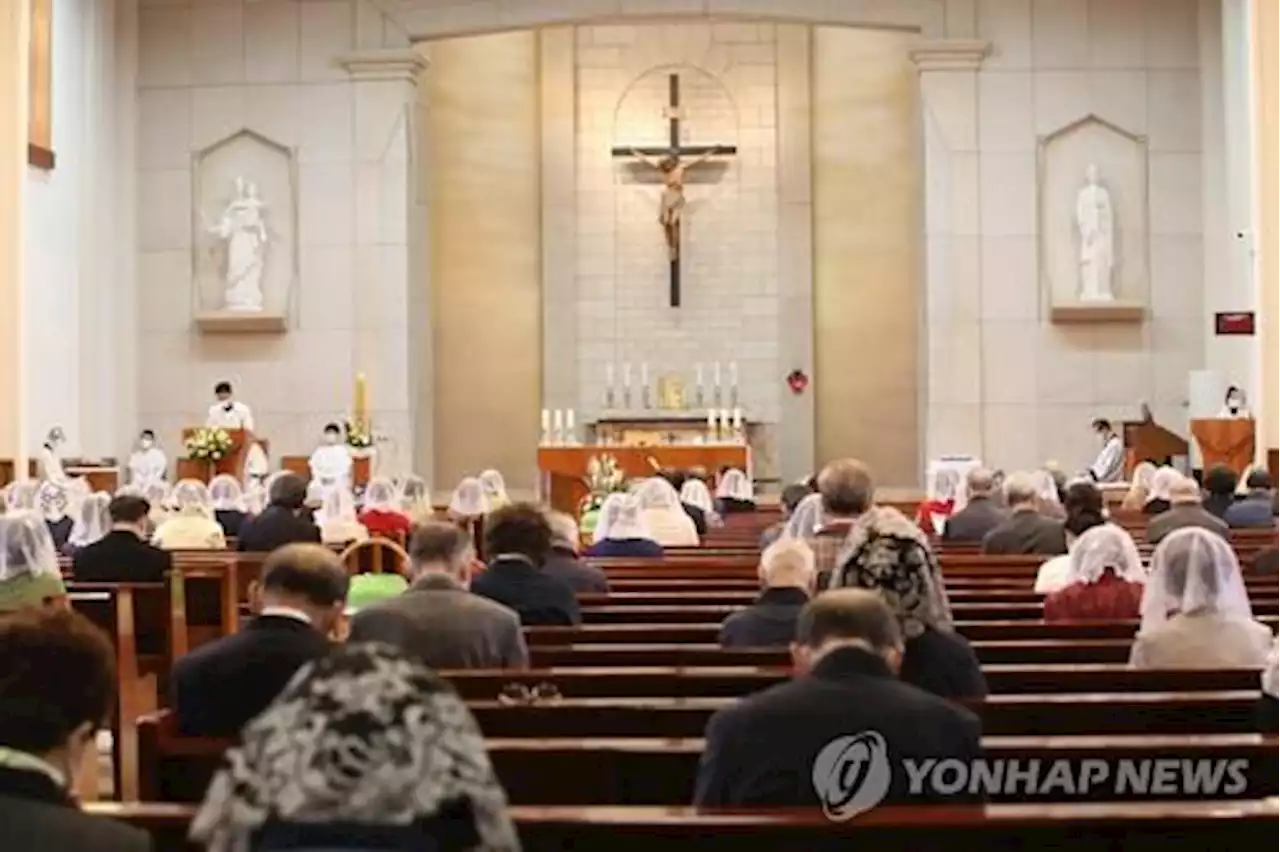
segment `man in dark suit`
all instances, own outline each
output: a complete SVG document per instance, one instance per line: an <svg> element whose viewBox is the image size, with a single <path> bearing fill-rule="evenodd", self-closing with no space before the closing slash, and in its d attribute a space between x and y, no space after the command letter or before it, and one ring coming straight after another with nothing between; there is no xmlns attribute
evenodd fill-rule
<svg viewBox="0 0 1280 852"><path fill-rule="evenodd" d="M1171 486L1169 490L1170 509L1149 519L1147 527L1147 541L1152 545L1156 545L1165 537L1176 530L1189 527L1196 527L1206 529L1226 538L1229 532L1227 522L1209 512L1201 504L1201 495L1199 486L1194 480L1184 477Z"/></svg>
<svg viewBox="0 0 1280 852"><path fill-rule="evenodd" d="M979 717L960 706L899 681L894 674L901 662L903 643L896 617L877 594L860 588L827 591L807 605L801 615L792 652L797 677L719 710L707 724L705 749L699 765L694 801L700 807L806 807L845 800L852 791L844 788L851 779L863 777L838 760L831 773L814 764L843 738L851 740L844 754L887 763L888 782L882 796L887 802L929 801L928 791L908 797L908 778L902 759L974 759L981 753ZM854 739L865 745L854 749Z"/></svg>
<svg viewBox="0 0 1280 852"><path fill-rule="evenodd" d="M579 530L577 523L570 515L550 510L547 515L552 531L552 548L543 565L543 572L549 576L564 580L575 593L607 594L609 590L607 577L602 569L582 561L578 556Z"/></svg>
<svg viewBox="0 0 1280 852"><path fill-rule="evenodd" d="M172 567L172 557L170 553L155 547L146 541L146 530L151 504L141 496L121 495L113 498L107 507L112 523L111 531L101 539L77 551L72 558L72 572L74 579L83 582L161 582Z"/></svg>
<svg viewBox="0 0 1280 852"><path fill-rule="evenodd" d="M992 473L981 467L969 471L966 479L968 496L966 506L951 517L944 526L942 541L949 543L981 544L987 533L1008 519L1008 513L1003 507L996 504L992 497L994 482Z"/></svg>
<svg viewBox="0 0 1280 852"><path fill-rule="evenodd" d="M68 610L34 608L0 618L0 729L0 847L6 851L35 850L89 852L147 852L153 847L147 834L115 820L87 815L74 803L72 788L86 760L96 758L96 734L110 716L116 691L114 653L109 638L84 617Z"/></svg>
<svg viewBox="0 0 1280 852"><path fill-rule="evenodd" d="M471 593L466 587L476 558L470 535L452 523L428 522L417 527L409 542L411 586L402 594L361 610L352 620L349 642L376 641L396 646L434 669L524 668L528 666L528 652L517 613L505 606Z"/></svg>
<svg viewBox="0 0 1280 852"><path fill-rule="evenodd" d="M206 644L175 662L171 676L172 704L181 733L195 736L232 736L269 705L301 666L329 652L329 637L342 615L350 580L335 552L316 544L291 544L273 551L263 563L258 616L239 632Z"/></svg>
<svg viewBox="0 0 1280 852"><path fill-rule="evenodd" d="M1010 510L1010 516L987 533L982 540L982 553L996 555L1040 555L1051 556L1067 552L1064 529L1061 522L1043 516L1036 509L1036 484L1028 474L1017 473L1008 477L1004 485L1005 501Z"/></svg>
<svg viewBox="0 0 1280 852"><path fill-rule="evenodd" d="M1249 473L1246 479L1247 495L1227 508L1223 518L1231 528L1258 528L1275 527L1277 522L1274 506L1271 479L1267 470L1255 469Z"/></svg>
<svg viewBox="0 0 1280 852"><path fill-rule="evenodd" d="M321 542L321 534L310 513L305 508L306 486L302 479L293 473L286 472L277 476L272 483L268 496L269 504L258 516L246 520L241 526L238 539L238 550L242 552L269 552L286 544L298 542Z"/></svg>
<svg viewBox="0 0 1280 852"><path fill-rule="evenodd" d="M816 573L813 550L801 539L781 538L762 553L759 571L765 589L753 604L728 616L721 625L719 636L721 647L788 647L795 637L796 624L813 591Z"/></svg>
<svg viewBox="0 0 1280 852"><path fill-rule="evenodd" d="M517 503L499 509L487 516L484 532L484 549L490 560L487 568L472 580L471 591L516 610L524 626L543 625L575 625L581 622L581 612L572 588L564 581L544 573L542 567L551 550L551 527L543 511L533 504Z"/></svg>

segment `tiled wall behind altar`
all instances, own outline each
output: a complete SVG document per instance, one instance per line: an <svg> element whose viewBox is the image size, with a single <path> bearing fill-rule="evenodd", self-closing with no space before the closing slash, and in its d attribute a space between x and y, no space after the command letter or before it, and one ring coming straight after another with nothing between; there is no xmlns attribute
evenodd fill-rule
<svg viewBox="0 0 1280 852"><path fill-rule="evenodd" d="M1080 469L1097 450L1087 427L1091 417L1136 418L1140 401L1148 401L1159 421L1186 435L1187 372L1203 365L1206 328L1204 243L1213 226L1202 217L1202 110L1222 97L1201 77L1202 28L1217 21L1219 3L1195 0L982 0L948 3L948 36L989 39L992 48L977 74L936 72L938 79L926 81L927 132L946 136L945 146L931 145L928 209L931 252L945 243L946 272L935 275L937 258L930 258L929 292L928 453L980 451L991 464L1012 468L1057 459L1067 468ZM1150 299L1147 320L1142 326L1061 327L1049 323L1047 301L1037 287L1037 139L1091 114L1148 141ZM932 160L941 146L944 163Z"/></svg>
<svg viewBox="0 0 1280 852"><path fill-rule="evenodd" d="M139 383L139 422L160 431L167 446L177 455L181 427L203 421L215 381L228 378L256 412L259 430L270 439L274 455L310 452L324 423L350 410L354 374L367 373L376 428L390 438L385 455L392 466L408 465L412 448L408 394L407 297L408 128L403 83L355 81L336 59L352 51L406 47L405 37L366 0L204 0L174 3L143 0L140 12L138 169ZM192 327L191 170L193 154L245 127L296 151L298 275L290 299L287 335L202 336Z"/></svg>
<svg viewBox="0 0 1280 852"><path fill-rule="evenodd" d="M577 408L591 414L604 406L605 364L631 362L636 383L640 364L647 363L650 375L681 374L692 392L695 363L701 362L709 386L713 361L738 363L740 403L754 420L778 422L783 371L779 361L777 134L777 26L762 23L672 24L578 27L575 33L576 135L576 197L568 199L576 209L575 315L577 332L575 396ZM661 184L652 170L635 170L610 154L611 147L667 144L668 74L679 72L683 144L733 144L738 155L712 161L687 176L681 307L669 306L667 253L658 215ZM640 407L639 390L633 390L633 407Z"/></svg>

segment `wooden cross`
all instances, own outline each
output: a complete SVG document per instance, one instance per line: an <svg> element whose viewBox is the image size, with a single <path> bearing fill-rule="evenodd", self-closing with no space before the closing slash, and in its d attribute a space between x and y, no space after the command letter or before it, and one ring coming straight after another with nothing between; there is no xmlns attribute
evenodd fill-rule
<svg viewBox="0 0 1280 852"><path fill-rule="evenodd" d="M669 76L669 98L666 112L669 124L669 144L665 147L615 147L610 150L614 157L634 157L658 170L663 175L664 187L659 210L659 221L663 228L668 246L670 305L677 308L680 304L680 287L681 221L685 200L683 192L684 174L686 170L700 165L712 156L737 154L736 145L681 145L679 74L672 72Z"/></svg>

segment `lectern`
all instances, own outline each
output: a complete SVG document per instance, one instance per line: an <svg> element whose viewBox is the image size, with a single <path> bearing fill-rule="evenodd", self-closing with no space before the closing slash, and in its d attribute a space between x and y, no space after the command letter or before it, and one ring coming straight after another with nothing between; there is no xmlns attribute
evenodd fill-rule
<svg viewBox="0 0 1280 852"><path fill-rule="evenodd" d="M1122 435L1126 454L1126 477L1131 476L1134 466L1143 461L1164 462L1175 457L1188 455L1189 445L1185 439L1148 417L1144 420L1124 422Z"/></svg>
<svg viewBox="0 0 1280 852"><path fill-rule="evenodd" d="M1238 478L1253 463L1255 451L1255 421L1250 418L1207 418L1191 420L1191 431L1201 450L1204 471L1223 464L1233 470Z"/></svg>

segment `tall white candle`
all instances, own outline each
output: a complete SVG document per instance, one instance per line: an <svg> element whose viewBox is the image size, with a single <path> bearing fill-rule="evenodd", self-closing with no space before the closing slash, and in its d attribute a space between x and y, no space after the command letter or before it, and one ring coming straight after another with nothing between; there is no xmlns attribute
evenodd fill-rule
<svg viewBox="0 0 1280 852"><path fill-rule="evenodd" d="M731 361L729 364L729 383L732 388L736 388L738 385L738 370L736 361Z"/></svg>
<svg viewBox="0 0 1280 852"><path fill-rule="evenodd" d="M606 386L608 389L612 389L614 385L614 366L612 362L606 363L605 372L605 376Z"/></svg>
<svg viewBox="0 0 1280 852"><path fill-rule="evenodd" d="M631 384L631 366L630 362L624 362L622 369L624 386L629 388Z"/></svg>
<svg viewBox="0 0 1280 852"><path fill-rule="evenodd" d="M575 413L573 409L567 409L565 416L565 425L567 430L572 431L575 427Z"/></svg>
<svg viewBox="0 0 1280 852"><path fill-rule="evenodd" d="M740 430L742 427L742 412L741 408L733 408L733 426L735 430Z"/></svg>
<svg viewBox="0 0 1280 852"><path fill-rule="evenodd" d="M541 412L541 428L544 433L550 428L550 411L544 408Z"/></svg>
<svg viewBox="0 0 1280 852"><path fill-rule="evenodd" d="M729 409L721 409L720 414L720 427L723 432L727 432L730 427L730 413Z"/></svg>
<svg viewBox="0 0 1280 852"><path fill-rule="evenodd" d="M716 411L709 409L707 416L707 427L709 431L714 431L716 426Z"/></svg>
<svg viewBox="0 0 1280 852"><path fill-rule="evenodd" d="M703 383L703 371L701 362L697 362L695 365L695 382L697 387L702 387Z"/></svg>
<svg viewBox="0 0 1280 852"><path fill-rule="evenodd" d="M554 430L558 432L562 430L563 426L563 413L561 409L556 409L553 414Z"/></svg>
<svg viewBox="0 0 1280 852"><path fill-rule="evenodd" d="M641 386L648 386L649 382L648 366L646 362L642 362L640 366L640 382Z"/></svg>
<svg viewBox="0 0 1280 852"><path fill-rule="evenodd" d="M721 386L721 365L719 361L715 361L713 364L713 385L718 388Z"/></svg>

